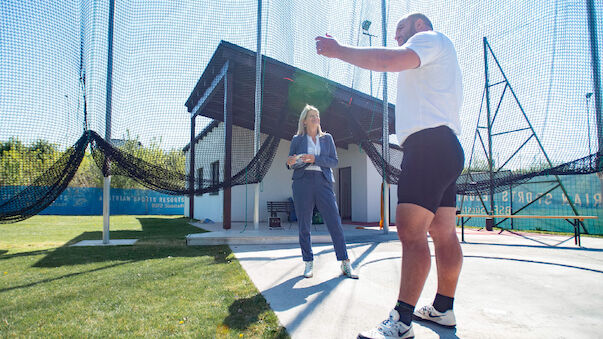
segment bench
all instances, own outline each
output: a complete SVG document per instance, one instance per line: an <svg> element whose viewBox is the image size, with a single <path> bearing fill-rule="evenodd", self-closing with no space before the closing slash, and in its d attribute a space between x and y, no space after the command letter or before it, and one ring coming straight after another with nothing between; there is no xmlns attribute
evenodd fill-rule
<svg viewBox="0 0 603 339"><path fill-rule="evenodd" d="M293 207L293 203L290 201L267 201L267 209L270 214L270 218L269 223L270 227L280 227L280 219L276 220L278 217L278 213L287 213L287 219L290 223L290 218Z"/></svg>
<svg viewBox="0 0 603 339"><path fill-rule="evenodd" d="M495 215L473 214L462 214L458 213L457 218L461 220L462 234L462 240L464 243L464 228L465 222L472 218L486 218L486 229L491 231L493 227L497 227L492 220L496 219L503 219L499 223L508 219L564 219L574 227L574 236L576 245L581 246L580 239L580 227L584 228L584 220L589 219L598 219L598 216L570 215L571 216L548 215ZM505 230L504 228L498 227L501 228L501 232Z"/></svg>

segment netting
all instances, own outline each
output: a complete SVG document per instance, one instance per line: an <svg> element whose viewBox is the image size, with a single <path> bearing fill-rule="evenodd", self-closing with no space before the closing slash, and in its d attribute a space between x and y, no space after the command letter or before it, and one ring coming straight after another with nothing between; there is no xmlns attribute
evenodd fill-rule
<svg viewBox="0 0 603 339"><path fill-rule="evenodd" d="M262 1L262 54L299 71L284 74L264 60L261 76L262 130L259 154L254 149L255 62L237 66L234 83L237 101L231 103L234 120L229 178L224 177L225 145L224 102L218 99L228 95L220 82L196 122L194 168L191 173L191 104L194 89L212 84L197 84L206 72L218 75L221 65L209 64L222 40L248 51L255 60L258 1L115 1L113 16L109 0L70 0L57 2L1 2L0 42L0 222L14 222L34 215L50 204L67 185L100 187L103 173L114 175L113 187L145 187L171 194L199 194L218 191L228 186L261 182L271 164L280 140L290 138L296 129L298 115L305 102L321 108L323 129L338 135L341 145L358 144L369 157L379 172L395 185L403 152L391 138L388 162L381 157L383 79L381 74L315 55L314 37L328 33L344 43L356 46L379 46L383 44L382 19L387 23L387 45L395 46L393 38L398 18L409 12L425 12L437 29L449 36L456 46L463 75L464 99L461 115L462 133L460 137L466 160L464 175L459 180L459 194L470 196L505 192L510 185L528 184L536 178L553 175L562 183L572 176L603 171L601 159L601 68L596 53L602 49L603 4L597 1L518 2L514 1L387 1L383 15L380 2L356 0L336 1ZM338 96L342 91L339 86L352 89L355 102L366 100L342 119L346 100ZM396 102L396 75L388 76L388 102Z"/></svg>

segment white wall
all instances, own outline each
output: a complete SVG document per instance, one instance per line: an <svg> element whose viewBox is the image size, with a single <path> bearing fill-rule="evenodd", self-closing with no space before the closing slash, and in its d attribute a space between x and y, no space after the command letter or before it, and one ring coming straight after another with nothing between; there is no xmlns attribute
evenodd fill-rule
<svg viewBox="0 0 603 339"><path fill-rule="evenodd" d="M260 221L267 221L269 216L267 209L267 201L284 201L292 197L291 178L293 171L286 168L285 164L288 154L291 141L281 140L273 161L272 165L265 176L263 181L260 186L259 217ZM255 185L247 185L247 191L245 185L232 187L232 221L245 221L245 206L247 206L247 222L253 223L254 193ZM284 222L287 215L283 213L278 214Z"/></svg>
<svg viewBox="0 0 603 339"><path fill-rule="evenodd" d="M367 195L369 198L366 205L367 211L367 221L373 222L377 222L380 220L381 200L381 190L382 178L379 174L377 170L372 163L372 162L367 155L365 165L367 168L367 174L366 178L367 186Z"/></svg>
<svg viewBox="0 0 603 339"><path fill-rule="evenodd" d="M219 191L218 195L211 195L208 193L204 194L203 196L195 197L195 219L203 220L207 218L216 221L223 221L223 191Z"/></svg>
<svg viewBox="0 0 603 339"><path fill-rule="evenodd" d="M363 222L377 222L380 220L381 186L382 178L368 156L356 145L350 145L348 150L342 149L338 149L339 163L339 167L352 167L352 221ZM390 185L390 221L395 221L395 211L397 204L397 185ZM336 192L338 192L338 187L339 179L336 175Z"/></svg>
<svg viewBox="0 0 603 339"><path fill-rule="evenodd" d="M224 126L221 122L199 142L195 143L195 176L197 175L197 169L203 166L203 175L205 179L211 179L211 163L215 161L220 161L220 180L223 180L224 144L224 140L225 136L224 131ZM218 195L210 195L208 192L201 196L195 196L194 201L194 218L199 220L210 219L214 221L222 220L223 208L223 191L219 191ZM184 215L189 218L189 197L185 198L185 210ZM186 173L189 174L190 148L186 156ZM197 184L196 179L195 177L195 185Z"/></svg>
<svg viewBox="0 0 603 339"><path fill-rule="evenodd" d="M223 193L221 190L218 195L210 195L206 193L202 196L195 196L194 203L194 218L200 220L210 219L214 221L221 221L223 217L223 203L222 201ZM187 194L184 200L184 217L190 217L189 210L189 202L190 200Z"/></svg>
<svg viewBox="0 0 603 339"><path fill-rule="evenodd" d="M380 221L381 197L381 188L382 178L370 159L366 156L367 162L367 178L368 196L367 213L368 217L366 221ZM389 191L390 209L390 223L395 222L395 214L397 203L397 185L390 185Z"/></svg>
<svg viewBox="0 0 603 339"><path fill-rule="evenodd" d="M368 197L367 194L367 166L366 162L368 158L365 152L361 152L359 146L350 144L347 150L343 149L337 149L339 161L339 168L347 167L351 167L351 184L352 206L352 220L357 221L364 222L368 221L367 208ZM336 182L336 192L338 192L339 179L337 175ZM338 173L338 168L333 170Z"/></svg>

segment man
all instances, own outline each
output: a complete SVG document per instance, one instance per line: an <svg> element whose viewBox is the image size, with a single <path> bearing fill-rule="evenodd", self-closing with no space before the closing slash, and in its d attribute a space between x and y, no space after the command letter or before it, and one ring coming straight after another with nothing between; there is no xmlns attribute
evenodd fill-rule
<svg viewBox="0 0 603 339"><path fill-rule="evenodd" d="M460 133L459 111L462 101L461 73L453 43L444 34L434 31L430 21L424 14L414 13L405 16L398 22L395 37L399 47L391 48L365 48L342 45L328 35L316 38L317 53L330 58L336 58L362 68L384 72L399 72L396 109L396 133L403 148L404 154L398 186L398 203L396 211L396 226L403 250L400 288L397 303L389 317L375 328L359 334L358 338L409 338L414 336L411 319L431 321L450 328L457 325L453 311L453 302L463 258L455 227L456 199L456 181L464 166L464 154L456 135ZM422 290L431 266L431 260L427 237L427 231L432 238L435 250L438 284L437 292L433 304L415 311L415 307Z"/></svg>

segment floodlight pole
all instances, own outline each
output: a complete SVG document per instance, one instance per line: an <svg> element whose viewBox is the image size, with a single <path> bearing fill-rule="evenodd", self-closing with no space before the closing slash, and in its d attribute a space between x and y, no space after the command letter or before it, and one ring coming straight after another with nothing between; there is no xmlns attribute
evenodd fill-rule
<svg viewBox="0 0 603 339"><path fill-rule="evenodd" d="M590 104L590 100L589 100L592 96L593 92L588 92L590 93L586 93L585 98L586 107L587 123L587 128L588 148L588 155L592 155L591 140L590 121L590 116L589 118L590 113L589 108Z"/></svg>
<svg viewBox="0 0 603 339"><path fill-rule="evenodd" d="M383 119L382 132L383 130L382 141L383 173L382 179L383 179L382 191L383 201L383 228L384 234L389 234L389 185L387 181L387 167L389 163L389 117L387 89L387 72L383 72ZM383 47L387 46L386 5L386 0L382 0L382 41ZM372 80L371 85L372 87Z"/></svg>
<svg viewBox="0 0 603 339"><path fill-rule="evenodd" d="M590 43L591 59L594 88L596 123L597 132L598 152L596 159L596 165L598 169L602 166L603 158L603 102L603 94L601 91L601 72L598 46L597 29L596 24L597 22L595 10L594 0L587 0L588 22L590 37ZM601 183L601 192L603 195L603 172L597 172Z"/></svg>
<svg viewBox="0 0 603 339"><path fill-rule="evenodd" d="M603 152L603 122L602 117L603 113L602 110L603 108L601 86L602 86L600 74L601 74L600 62L598 50L598 43L596 22L597 24L594 2L594 0L588 0L588 18L590 38L591 61L593 77L594 87L595 106L597 123L598 150L600 154Z"/></svg>
<svg viewBox="0 0 603 339"><path fill-rule="evenodd" d="M367 20L365 20L362 27L363 31L362 35L367 35L369 38L369 47L372 47L372 37L377 37L376 35L370 34L368 30L370 26L371 22ZM372 98L373 95L373 83L372 70L369 70L370 90L370 94Z"/></svg>
<svg viewBox="0 0 603 339"><path fill-rule="evenodd" d="M254 133L254 158L258 154L260 146L260 134L261 112L261 101L262 97L261 78L262 73L261 32L262 0L258 0L257 25L257 41L256 64L255 102L255 110ZM255 185L254 196L254 229L259 231L259 204L260 182Z"/></svg>
<svg viewBox="0 0 603 339"><path fill-rule="evenodd" d="M112 75L113 53L113 39L114 17L114 9L115 5L114 0L109 0L108 43L107 77L106 86L106 102L105 141L111 145L111 126L112 92ZM105 162L103 165L103 173L108 175L104 176L103 187L103 237L102 244L109 244L110 240L110 189L111 177L109 173L110 167L110 162L105 155Z"/></svg>

